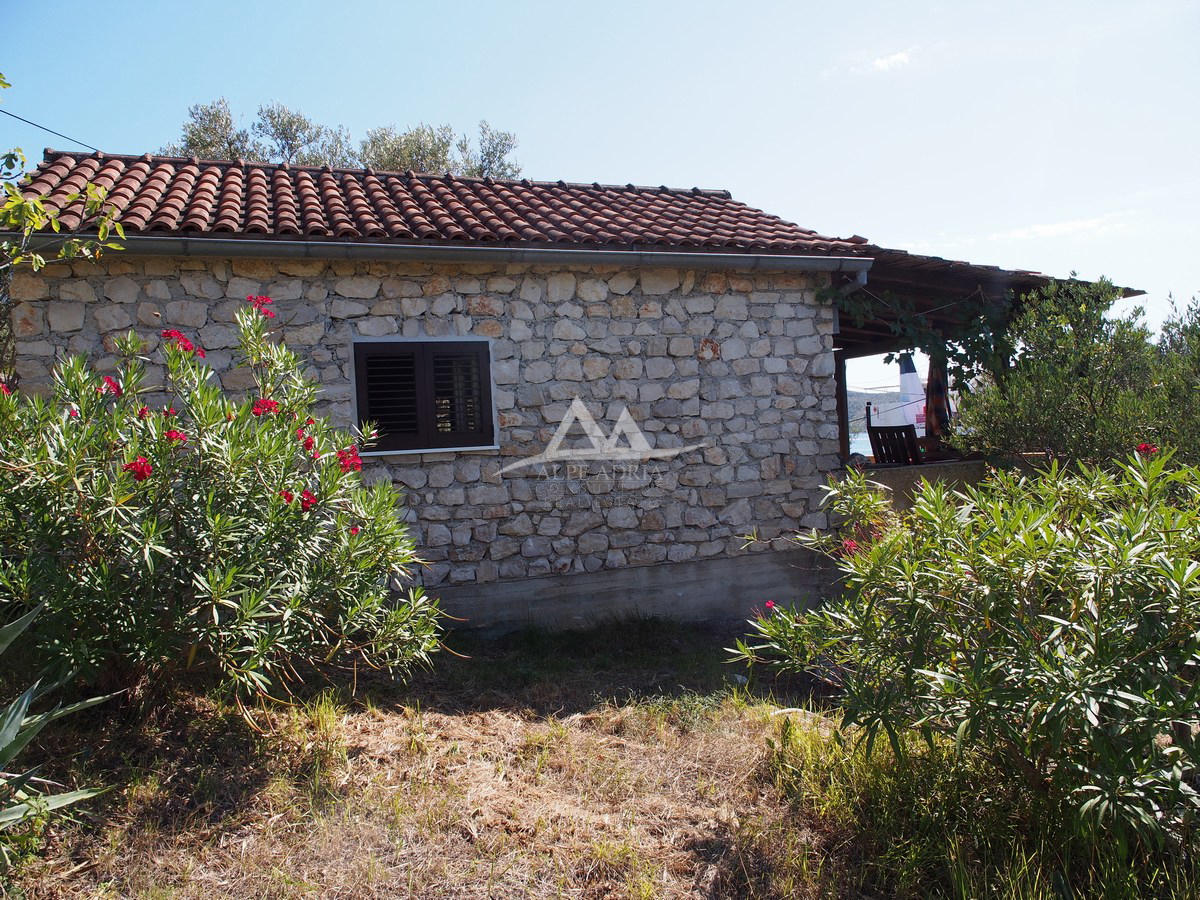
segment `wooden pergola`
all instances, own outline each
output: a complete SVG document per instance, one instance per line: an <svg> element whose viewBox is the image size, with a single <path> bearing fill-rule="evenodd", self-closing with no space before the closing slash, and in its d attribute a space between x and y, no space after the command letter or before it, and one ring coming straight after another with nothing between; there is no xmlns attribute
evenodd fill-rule
<svg viewBox="0 0 1200 900"><path fill-rule="evenodd" d="M906 252L868 246L864 251L875 259L864 284L847 275L835 280L833 287L845 294L864 291L874 298L898 302L911 309L919 322L951 342L977 321L981 310L1001 308L1011 317L1014 302L1024 294L1049 284L1052 279L1037 272L1003 269L910 254ZM841 314L834 338L837 411L841 457L848 459L850 440L846 377L846 360L912 349L908 337L897 332L896 318L884 314L860 324Z"/></svg>

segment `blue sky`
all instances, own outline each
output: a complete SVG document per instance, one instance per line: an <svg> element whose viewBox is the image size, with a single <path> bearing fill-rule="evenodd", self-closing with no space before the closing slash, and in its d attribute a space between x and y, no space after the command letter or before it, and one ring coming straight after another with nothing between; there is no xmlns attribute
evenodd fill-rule
<svg viewBox="0 0 1200 900"><path fill-rule="evenodd" d="M224 95L249 125L258 104L278 100L359 135L377 124L447 123L471 132L480 118L519 135L518 159L529 178L727 188L737 199L830 235L861 234L886 247L1060 275L1106 276L1149 293L1141 300L1153 325L1168 313L1168 293L1183 301L1200 294L1200 176L1195 161L1200 134L1199 2L816 3L713 2L426 2L152 3L133 0L105 7L69 0L48 4L6 0L0 69L12 83L3 107L110 152L149 152L176 138L188 105ZM21 146L31 158L68 143L5 117L0 123L0 147ZM885 383L893 376L880 367L862 366L850 374L853 386Z"/></svg>

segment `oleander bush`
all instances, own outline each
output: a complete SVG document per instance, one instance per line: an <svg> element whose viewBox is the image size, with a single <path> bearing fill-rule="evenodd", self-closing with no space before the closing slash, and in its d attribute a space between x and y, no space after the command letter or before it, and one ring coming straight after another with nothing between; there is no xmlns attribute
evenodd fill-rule
<svg viewBox="0 0 1200 900"><path fill-rule="evenodd" d="M240 696L284 687L302 664L359 661L403 672L438 648L439 610L419 589L400 596L394 586L418 561L391 484L363 487L360 442L311 413L317 387L303 376L296 354L269 338L270 299L258 296L238 313L241 353L257 387L242 401L228 396L203 360L204 351L178 330L161 334L167 374L158 403L149 402L139 341L132 333L119 342L121 360L114 374L99 376L79 357L64 361L55 369L53 394L44 398L0 390L0 621L13 621L43 603L46 608L31 627L26 641L29 658L60 672L76 671L120 685L138 677L172 678L187 670L213 671L237 686Z"/></svg>
<svg viewBox="0 0 1200 900"><path fill-rule="evenodd" d="M1000 472L958 495L937 484L922 486L910 511L896 512L860 473L830 487L829 507L843 524L836 532L801 535L801 543L836 557L845 579L843 596L812 612L774 607L753 623L755 633L737 649L741 658L814 674L835 685L847 733L856 734L867 754L882 741L900 758L918 734L931 749L948 746L987 761L997 785L1014 783L1090 842L1110 839L1119 846L1174 850L1190 844L1198 809L1196 734L1200 720L1200 469L1176 463L1171 452L1143 443L1142 451L1111 467L1051 468L1036 477Z"/></svg>

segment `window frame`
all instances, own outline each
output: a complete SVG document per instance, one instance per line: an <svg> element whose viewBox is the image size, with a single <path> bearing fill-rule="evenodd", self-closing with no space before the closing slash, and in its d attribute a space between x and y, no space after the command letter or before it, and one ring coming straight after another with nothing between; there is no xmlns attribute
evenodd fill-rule
<svg viewBox="0 0 1200 900"><path fill-rule="evenodd" d="M476 451L499 450L499 425L495 399L495 387L492 369L493 355L493 341L487 338L455 336L405 338L392 336L377 337L355 337L352 342L351 365L351 391L355 422L360 428L364 421L370 420L365 365L372 348L393 347L397 350L414 348L417 361L416 379L419 393L417 404L418 435L412 438L401 437L388 442L381 434L380 441L362 453L363 457ZM443 444L429 441L434 414L432 381L429 374L431 356L439 345L446 350L459 349L478 353L484 368L479 383L484 422L488 427L479 433L479 443L462 439L470 434L461 432L448 434Z"/></svg>

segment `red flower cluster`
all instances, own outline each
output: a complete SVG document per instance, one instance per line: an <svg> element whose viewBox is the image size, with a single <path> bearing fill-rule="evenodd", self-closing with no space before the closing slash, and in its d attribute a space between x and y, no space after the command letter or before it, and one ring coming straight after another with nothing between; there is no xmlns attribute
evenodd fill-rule
<svg viewBox="0 0 1200 900"><path fill-rule="evenodd" d="M285 502L285 503L289 504L293 502L294 496L292 492L285 490L278 491L278 496L282 498Z"/></svg>
<svg viewBox="0 0 1200 900"><path fill-rule="evenodd" d="M844 539L842 543L842 554L845 556L851 556L858 552L860 546L858 542L852 539Z"/></svg>
<svg viewBox="0 0 1200 900"><path fill-rule="evenodd" d="M307 436L304 428L298 428L296 431L296 439L301 441L306 452L312 454L314 459L319 455L314 452L315 440L312 436ZM309 417L307 424L314 424L314 420Z"/></svg>
<svg viewBox="0 0 1200 900"><path fill-rule="evenodd" d="M316 496L306 489L301 492L301 507L303 511L309 511L318 501Z"/></svg>
<svg viewBox="0 0 1200 900"><path fill-rule="evenodd" d="M356 525L349 528L349 532L351 536L357 535L360 531L360 527Z"/></svg>
<svg viewBox="0 0 1200 900"><path fill-rule="evenodd" d="M1158 453L1159 449L1156 445L1148 443L1140 443L1137 447L1137 452L1143 456L1151 456Z"/></svg>
<svg viewBox="0 0 1200 900"><path fill-rule="evenodd" d="M357 448L353 445L346 450L338 450L337 456L343 472L358 471L362 471L362 462Z"/></svg>
<svg viewBox="0 0 1200 900"><path fill-rule="evenodd" d="M122 470L131 473L136 481L140 482L146 479L152 474L153 470L152 466L145 457L139 456L133 461L122 466Z"/></svg>
<svg viewBox="0 0 1200 900"><path fill-rule="evenodd" d="M165 417L172 417L176 415L176 411L174 407L165 407L162 411L162 415Z"/></svg>
<svg viewBox="0 0 1200 900"><path fill-rule="evenodd" d="M188 338L179 331L175 329L166 329L160 334L168 343L172 343L180 349L189 353L194 353L197 357L204 358L206 355L203 349L195 346Z"/></svg>
<svg viewBox="0 0 1200 900"><path fill-rule="evenodd" d="M275 414L279 412L279 405L276 401L265 398L257 398L254 403L251 411L253 416L258 417L264 414Z"/></svg>
<svg viewBox="0 0 1200 900"><path fill-rule="evenodd" d="M79 413L78 409L70 409L68 414L70 418L75 418L79 417Z"/></svg>
<svg viewBox="0 0 1200 900"><path fill-rule="evenodd" d="M115 379L111 376L103 376L103 383L96 388L96 392L101 395L108 393L113 394L117 399L123 395L123 390Z"/></svg>
<svg viewBox="0 0 1200 900"><path fill-rule="evenodd" d="M5 383L0 383L0 393L3 393L4 396L11 396L12 392L11 388Z"/></svg>
<svg viewBox="0 0 1200 900"><path fill-rule="evenodd" d="M149 417L150 413L148 406L143 406L139 408L137 415L140 420L144 420Z"/></svg>
<svg viewBox="0 0 1200 900"><path fill-rule="evenodd" d="M275 318L275 313L271 310L264 308L274 302L269 296L263 296L247 295L247 301L266 318Z"/></svg>
<svg viewBox="0 0 1200 900"><path fill-rule="evenodd" d="M776 606L775 601L766 601L765 608L769 611L774 610Z"/></svg>
<svg viewBox="0 0 1200 900"><path fill-rule="evenodd" d="M175 429L171 429L166 431L164 436L170 441L182 443L187 442L187 434Z"/></svg>

